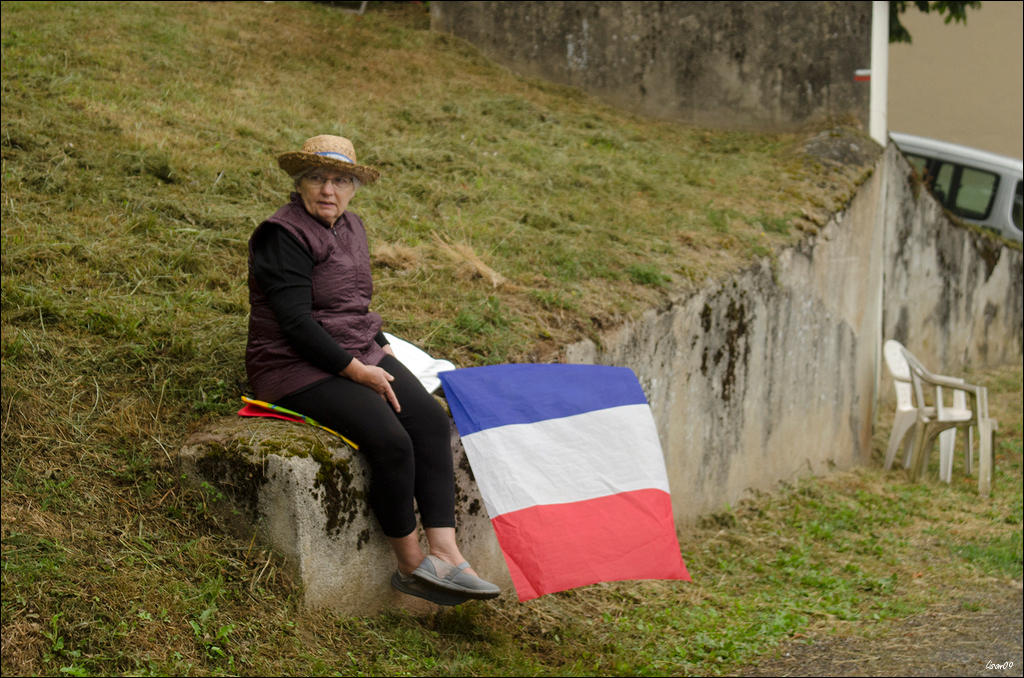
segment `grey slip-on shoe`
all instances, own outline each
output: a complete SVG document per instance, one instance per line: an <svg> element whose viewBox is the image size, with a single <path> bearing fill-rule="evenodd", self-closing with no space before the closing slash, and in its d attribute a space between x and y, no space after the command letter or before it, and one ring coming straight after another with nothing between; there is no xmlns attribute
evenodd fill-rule
<svg viewBox="0 0 1024 678"><path fill-rule="evenodd" d="M390 583L392 587L405 594L422 598L439 605L446 606L455 606L468 601L468 597L428 587L418 580L412 577L407 577L397 571L392 575Z"/></svg>
<svg viewBox="0 0 1024 678"><path fill-rule="evenodd" d="M471 566L465 561L457 566L453 566L434 556L428 555L411 575L425 585L435 589L464 596L468 598L484 600L498 597L501 592L499 587L464 571Z"/></svg>

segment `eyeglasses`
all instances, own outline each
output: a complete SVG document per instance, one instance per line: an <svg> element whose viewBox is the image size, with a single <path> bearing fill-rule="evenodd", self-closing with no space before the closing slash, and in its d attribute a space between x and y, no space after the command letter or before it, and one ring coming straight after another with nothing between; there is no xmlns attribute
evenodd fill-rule
<svg viewBox="0 0 1024 678"><path fill-rule="evenodd" d="M332 184L333 188L339 190L348 187L352 185L352 177L345 175L341 175L331 178L326 177L317 173L305 176L305 180L314 188L320 188L329 182Z"/></svg>

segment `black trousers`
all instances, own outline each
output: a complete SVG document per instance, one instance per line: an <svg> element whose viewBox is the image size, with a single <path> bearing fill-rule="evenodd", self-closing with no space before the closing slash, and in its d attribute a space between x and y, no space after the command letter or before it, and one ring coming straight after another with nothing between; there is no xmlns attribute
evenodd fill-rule
<svg viewBox="0 0 1024 678"><path fill-rule="evenodd" d="M401 407L399 414L373 390L340 376L325 380L280 399L277 404L310 417L356 443L370 466L371 476L368 499L385 535L389 537L405 537L416 529L414 501L424 527L455 527L453 465L448 417L443 408L422 386L416 377L395 358L388 354L378 365L394 377L391 385Z"/></svg>

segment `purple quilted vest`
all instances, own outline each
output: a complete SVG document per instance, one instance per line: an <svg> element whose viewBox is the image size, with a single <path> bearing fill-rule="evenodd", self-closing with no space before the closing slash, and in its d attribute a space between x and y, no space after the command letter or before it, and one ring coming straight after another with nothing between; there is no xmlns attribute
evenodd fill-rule
<svg viewBox="0 0 1024 678"><path fill-rule="evenodd" d="M292 193L290 201L256 229L270 223L280 225L306 247L313 257L312 284L312 317L347 351L366 364L377 365L385 354L373 339L383 324L380 315L369 311L373 288L369 252L364 226L359 217L348 210L329 228L308 214L298 193ZM287 342L262 290L250 272L248 279L251 310L246 355L246 367L249 383L258 399L273 402L288 394L331 375L302 358ZM253 259L252 242L250 238L249 253L250 271Z"/></svg>

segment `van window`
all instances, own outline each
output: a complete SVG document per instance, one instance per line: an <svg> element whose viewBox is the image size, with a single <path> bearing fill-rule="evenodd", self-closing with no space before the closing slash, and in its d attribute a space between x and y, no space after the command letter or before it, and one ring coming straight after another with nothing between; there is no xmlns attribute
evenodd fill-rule
<svg viewBox="0 0 1024 678"><path fill-rule="evenodd" d="M919 177L923 178L927 172L927 168L928 158L919 155L905 154L905 156L917 173Z"/></svg>
<svg viewBox="0 0 1024 678"><path fill-rule="evenodd" d="M947 163L941 163L937 169L935 181L932 186L932 190L939 202L947 206L947 199L951 192L953 180L954 165Z"/></svg>
<svg viewBox="0 0 1024 678"><path fill-rule="evenodd" d="M936 176L931 189L937 199L947 208L959 216L977 220L987 219L991 211L1000 177L994 173L970 167L940 161L935 168Z"/></svg>
<svg viewBox="0 0 1024 678"><path fill-rule="evenodd" d="M1022 205L1024 205L1024 185L1021 181L1017 181L1012 210L1012 219L1014 224L1018 230L1024 230L1024 225L1022 225Z"/></svg>
<svg viewBox="0 0 1024 678"><path fill-rule="evenodd" d="M969 167L961 168L959 184L957 188L953 207L953 211L962 216L975 219L986 219L989 213L994 199L999 177L995 174Z"/></svg>

